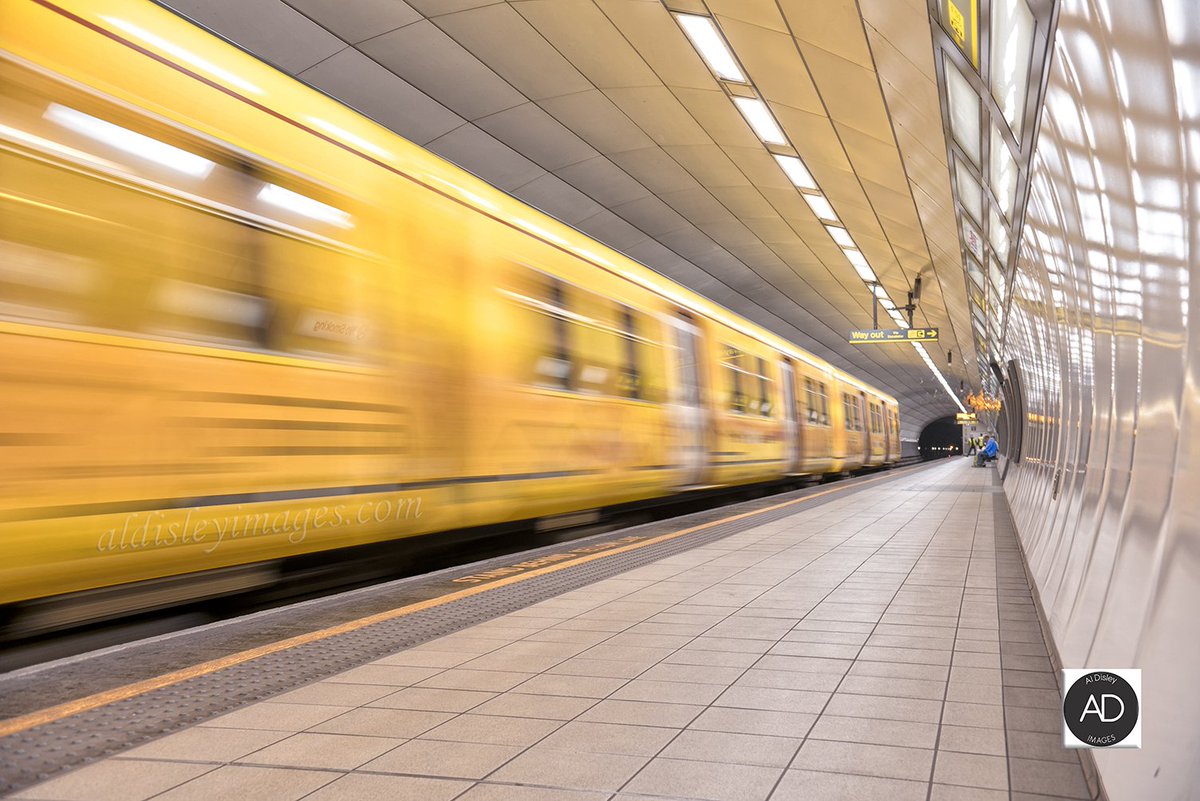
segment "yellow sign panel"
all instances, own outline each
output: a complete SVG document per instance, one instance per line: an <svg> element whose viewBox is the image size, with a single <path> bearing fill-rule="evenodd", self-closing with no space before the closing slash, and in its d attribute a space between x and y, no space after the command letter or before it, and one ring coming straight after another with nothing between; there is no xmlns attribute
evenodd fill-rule
<svg viewBox="0 0 1200 801"><path fill-rule="evenodd" d="M961 425L976 424L978 423L977 415L970 413L956 413L956 423Z"/></svg>
<svg viewBox="0 0 1200 801"><path fill-rule="evenodd" d="M848 342L852 344L869 344L916 341L925 342L934 342L938 341L939 328L908 328L906 329L879 329L853 330L849 332Z"/></svg>
<svg viewBox="0 0 1200 801"><path fill-rule="evenodd" d="M958 48L968 57L975 68L979 68L979 43L977 5L977 0L943 0L942 9L942 20Z"/></svg>

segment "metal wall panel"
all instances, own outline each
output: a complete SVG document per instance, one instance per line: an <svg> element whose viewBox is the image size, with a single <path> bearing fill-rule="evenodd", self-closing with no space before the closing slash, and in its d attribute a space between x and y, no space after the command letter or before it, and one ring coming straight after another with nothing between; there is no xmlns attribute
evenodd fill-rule
<svg viewBox="0 0 1200 801"><path fill-rule="evenodd" d="M1200 696L1194 690L1200 643L1200 430L1200 334L1187 321L1200 310L1188 284L1200 271L1200 18L1185 0L1110 2L1103 0L1063 0L1033 176L1033 183L1002 351L1019 365L1026 403L1021 461L1008 464L1005 486L1054 642L1065 667L1137 667L1143 670L1143 749L1094 751L1096 768L1110 799L1196 799L1200 780Z"/></svg>

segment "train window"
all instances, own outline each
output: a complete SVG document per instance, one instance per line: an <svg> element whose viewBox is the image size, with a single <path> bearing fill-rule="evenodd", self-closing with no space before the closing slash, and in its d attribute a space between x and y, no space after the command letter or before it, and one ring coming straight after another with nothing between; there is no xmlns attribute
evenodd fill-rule
<svg viewBox="0 0 1200 801"><path fill-rule="evenodd" d="M540 303L535 309L546 323L543 336L537 337L540 352L534 368L534 380L536 384L556 389L570 389L572 380L571 342L568 327L566 291L561 281L550 276L540 276L542 285Z"/></svg>
<svg viewBox="0 0 1200 801"><path fill-rule="evenodd" d="M759 390L758 413L766 418L772 415L772 405L769 388L770 381L766 374L767 369L766 362L762 357L757 357L758 386Z"/></svg>
<svg viewBox="0 0 1200 801"><path fill-rule="evenodd" d="M728 408L735 413L744 414L747 410L747 401L743 386L744 380L743 375L744 369L742 365L743 354L739 349L723 344L722 359L722 365L727 375L729 391L728 398Z"/></svg>
<svg viewBox="0 0 1200 801"><path fill-rule="evenodd" d="M811 425L815 425L819 424L820 416L819 407L817 399L815 382L809 378L805 378L805 404L807 421Z"/></svg>
<svg viewBox="0 0 1200 801"><path fill-rule="evenodd" d="M7 63L0 65L0 166L7 191L0 202L0 314L54 325L105 329L220 346L355 359L363 352L370 334L368 303L375 293L363 291L365 254L347 241L359 221L326 192L261 168L179 129Z"/></svg>
<svg viewBox="0 0 1200 801"><path fill-rule="evenodd" d="M632 309L622 305L619 309L620 328L623 340L621 372L618 381L619 394L625 397L636 399L642 398L642 390L640 360L641 343L639 339L637 323Z"/></svg>

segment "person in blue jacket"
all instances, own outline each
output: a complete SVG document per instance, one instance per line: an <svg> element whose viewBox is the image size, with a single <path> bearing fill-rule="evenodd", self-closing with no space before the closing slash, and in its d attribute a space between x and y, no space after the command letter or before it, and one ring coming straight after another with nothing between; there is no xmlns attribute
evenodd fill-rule
<svg viewBox="0 0 1200 801"><path fill-rule="evenodd" d="M976 457L976 466L984 466L988 462L996 459L998 452L998 444L995 438L989 435L985 444Z"/></svg>

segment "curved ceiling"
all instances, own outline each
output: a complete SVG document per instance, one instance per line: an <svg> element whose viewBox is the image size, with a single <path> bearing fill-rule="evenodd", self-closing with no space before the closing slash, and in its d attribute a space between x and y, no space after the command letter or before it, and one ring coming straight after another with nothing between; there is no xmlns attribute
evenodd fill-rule
<svg viewBox="0 0 1200 801"><path fill-rule="evenodd" d="M923 424L957 409L915 349L903 344L856 346L847 343L848 330L872 326L870 294L852 265L731 101L733 92L709 70L676 23L670 10L711 15L762 97L893 300L902 305L916 275L924 282L913 325L940 328L942 340L927 351L953 388L978 376L944 139L928 12L925 0L670 0L359 0L166 0L165 5L483 179L894 394L902 401L902 433L914 441Z"/></svg>

